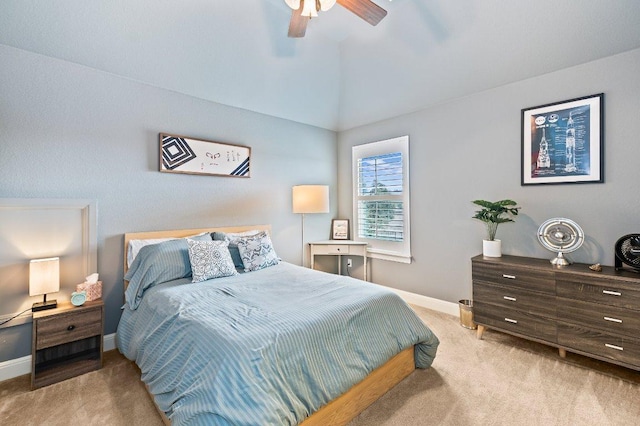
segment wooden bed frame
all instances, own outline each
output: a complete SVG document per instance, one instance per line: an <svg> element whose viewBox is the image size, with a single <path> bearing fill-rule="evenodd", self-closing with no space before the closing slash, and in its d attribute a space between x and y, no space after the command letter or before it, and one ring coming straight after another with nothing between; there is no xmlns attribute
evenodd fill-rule
<svg viewBox="0 0 640 426"><path fill-rule="evenodd" d="M365 379L355 385L342 395L333 400L305 419L300 425L305 426L345 425L392 388L413 372L415 368L414 353L414 346L404 350L390 359L384 364L370 373ZM124 271L127 272L127 253L129 241L134 239L181 238L205 232L216 232L234 233L258 229L271 233L271 225L254 225L248 226L224 227L129 233L124 234ZM171 425L171 420L155 405L166 426ZM147 388L154 405L155 400ZM129 283L124 281L124 291Z"/></svg>

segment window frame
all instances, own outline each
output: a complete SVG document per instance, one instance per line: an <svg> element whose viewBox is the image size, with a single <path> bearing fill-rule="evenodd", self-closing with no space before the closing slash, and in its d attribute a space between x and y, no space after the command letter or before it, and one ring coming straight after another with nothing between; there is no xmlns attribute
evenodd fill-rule
<svg viewBox="0 0 640 426"><path fill-rule="evenodd" d="M368 243L367 253L370 258L380 259L410 264L412 260L410 238L410 213L409 150L409 135L352 146L352 168L353 240ZM403 242L396 242L373 238L364 238L359 236L359 229L360 223L358 213L358 201L365 200L367 196L359 195L358 159L400 152L402 156L402 180L403 228ZM396 199L400 197L391 195Z"/></svg>

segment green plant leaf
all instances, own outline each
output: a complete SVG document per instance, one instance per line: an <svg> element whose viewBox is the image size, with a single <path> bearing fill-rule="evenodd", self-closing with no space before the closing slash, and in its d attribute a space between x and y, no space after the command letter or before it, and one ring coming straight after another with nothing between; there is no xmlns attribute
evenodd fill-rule
<svg viewBox="0 0 640 426"><path fill-rule="evenodd" d="M520 208L515 201L508 199L493 202L485 200L474 200L473 203L483 208L476 211L474 216L472 217L486 223L489 240L494 240L497 230L498 224L515 221L511 216L517 216Z"/></svg>

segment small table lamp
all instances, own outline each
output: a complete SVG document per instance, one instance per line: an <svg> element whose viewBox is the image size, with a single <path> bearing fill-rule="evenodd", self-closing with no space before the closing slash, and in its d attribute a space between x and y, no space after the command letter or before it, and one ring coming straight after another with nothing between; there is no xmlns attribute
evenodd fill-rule
<svg viewBox="0 0 640 426"><path fill-rule="evenodd" d="M293 213L298 213L302 214L302 266L304 266L305 251L304 238L304 213L329 213L330 208L329 203L329 186L325 185L297 185L292 188Z"/></svg>
<svg viewBox="0 0 640 426"><path fill-rule="evenodd" d="M57 307L57 301L53 300L47 301L46 294L58 292L60 287L59 280L59 257L54 258L36 259L30 261L29 288L29 296L44 295L43 302L34 303L32 307L32 312L55 308Z"/></svg>

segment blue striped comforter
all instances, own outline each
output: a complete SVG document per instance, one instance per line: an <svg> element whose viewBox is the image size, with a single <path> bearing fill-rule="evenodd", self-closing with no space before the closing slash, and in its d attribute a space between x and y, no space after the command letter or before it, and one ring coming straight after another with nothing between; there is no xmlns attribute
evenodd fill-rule
<svg viewBox="0 0 640 426"><path fill-rule="evenodd" d="M136 362L160 409L166 412L174 425L295 425L358 382L391 357L414 344L416 367L427 368L432 364L439 341L405 302L388 289L346 277L323 273L283 262L263 270L191 284L188 278L157 285L147 290L137 310L125 306L117 331L117 347L128 358Z"/></svg>

